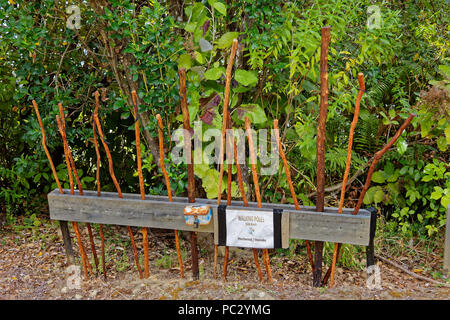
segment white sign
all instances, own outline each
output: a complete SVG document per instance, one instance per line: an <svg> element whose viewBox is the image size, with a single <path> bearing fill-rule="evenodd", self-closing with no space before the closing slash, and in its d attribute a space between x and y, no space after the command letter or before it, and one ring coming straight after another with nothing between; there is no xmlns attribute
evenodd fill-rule
<svg viewBox="0 0 450 320"><path fill-rule="evenodd" d="M233 247L258 248L262 249L265 248L274 248L274 236L273 211L258 211L236 210L226 209L226 245Z"/></svg>

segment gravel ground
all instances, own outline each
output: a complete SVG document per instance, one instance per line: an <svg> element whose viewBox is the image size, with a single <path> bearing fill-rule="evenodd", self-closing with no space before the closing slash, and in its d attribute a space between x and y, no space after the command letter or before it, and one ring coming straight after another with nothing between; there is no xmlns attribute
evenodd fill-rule
<svg viewBox="0 0 450 320"><path fill-rule="evenodd" d="M108 243L108 256L107 263L108 277L106 282L102 276L91 275L85 281L81 267L80 284L77 289L75 273L68 274L62 241L57 228L52 224L44 224L32 230L26 229L20 231L0 230L0 300L26 300L89 299L138 300L142 299L163 300L178 299L235 300L239 299L252 300L325 300L348 299L354 300L429 299L449 300L450 289L418 280L389 265L379 262L381 284L381 288L369 289L366 284L367 278L365 271L348 270L338 267L336 273L336 284L334 288L315 288L311 286L312 276L307 258L303 256L288 257L271 256L271 262L274 284L259 283L250 250L231 251L231 259L228 270L228 282L221 277L223 258L219 257L219 275L215 279L213 275L213 261L212 252L202 251L200 262L200 281L191 281L189 253L185 262L185 279L180 279L175 257L172 233L163 231L150 234L150 278L141 280L133 263L133 257L130 249L121 247L116 243ZM120 267L119 255L126 256L129 262L125 267ZM126 238L126 228L111 228L111 232L123 232L122 237ZM136 229L136 242L140 245L140 235ZM97 250L101 242L96 239ZM87 246L87 234L83 235ZM140 246L140 256L144 255ZM73 250L78 253L76 245Z"/></svg>

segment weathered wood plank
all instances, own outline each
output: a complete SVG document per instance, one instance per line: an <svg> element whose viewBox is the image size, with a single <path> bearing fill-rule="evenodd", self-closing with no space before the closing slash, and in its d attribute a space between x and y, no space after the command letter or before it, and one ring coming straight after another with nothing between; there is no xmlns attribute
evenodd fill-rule
<svg viewBox="0 0 450 320"><path fill-rule="evenodd" d="M213 218L210 224L206 226L201 226L197 229L186 225L183 216L184 208L188 203L188 198L174 197L173 202L169 202L165 196L146 196L146 200L141 200L139 194L123 194L123 198L118 198L116 193L110 192L102 192L102 197L97 197L96 191L84 191L84 195L60 194L58 189L48 194L50 213L51 220L72 221L145 227L214 233L214 216L217 211L216 199L196 199L198 204L209 204L213 211ZM249 207L253 210L282 209L289 213L289 233L291 239L302 239L345 243L368 246L370 229L370 213L366 210L360 210L358 215L351 215L352 209L344 209L342 214L337 214L337 208L325 208L325 212L315 212L315 208L303 206L298 212L293 205L263 203L263 208L257 208L257 203L249 203ZM237 209L243 209L241 201L232 201L230 208Z"/></svg>

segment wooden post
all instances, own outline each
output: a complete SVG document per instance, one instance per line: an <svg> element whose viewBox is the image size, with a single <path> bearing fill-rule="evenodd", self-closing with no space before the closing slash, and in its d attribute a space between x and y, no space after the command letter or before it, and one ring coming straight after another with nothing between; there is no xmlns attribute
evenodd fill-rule
<svg viewBox="0 0 450 320"><path fill-rule="evenodd" d="M320 93L320 111L317 132L317 187L316 210L318 212L323 212L324 208L325 168L325 143L326 125L328 102L328 95L329 91L328 86L328 47L330 39L330 26L322 27L321 53L320 62L320 78L321 82ZM323 242L319 241L315 241L315 264L313 274L313 287L319 287L322 282L322 266Z"/></svg>
<svg viewBox="0 0 450 320"><path fill-rule="evenodd" d="M369 243L367 247L366 248L366 265L368 269L371 266L375 265L374 239L376 231L377 221L377 209L373 207L372 207L367 210L369 211L371 215L370 220L370 228Z"/></svg>
<svg viewBox="0 0 450 320"><path fill-rule="evenodd" d="M65 251L67 259L67 265L71 265L75 264L75 260L74 256L72 243L68 226L67 221L59 221L59 223L62 235Z"/></svg>
<svg viewBox="0 0 450 320"><path fill-rule="evenodd" d="M444 246L444 267L443 265L444 271L448 274L446 275L450 275L450 205L447 206L446 227L446 234Z"/></svg>

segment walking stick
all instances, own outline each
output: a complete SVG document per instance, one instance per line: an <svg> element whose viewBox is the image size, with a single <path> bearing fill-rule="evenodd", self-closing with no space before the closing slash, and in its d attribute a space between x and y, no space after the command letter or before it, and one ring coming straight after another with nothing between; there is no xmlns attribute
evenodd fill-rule
<svg viewBox="0 0 450 320"><path fill-rule="evenodd" d="M365 194L368 189L370 185L372 176L377 164L381 158L392 146L400 136L404 130L410 123L415 116L414 114L410 114L408 118L404 122L393 137L391 139L381 150L376 153L369 169L365 184L358 200L357 206L355 208L353 212L354 216L358 213L363 201ZM336 263L340 255L340 251L342 246L341 243L338 247L336 257ZM324 280L324 284L328 280L328 276ZM328 271L331 273L331 270Z"/></svg>
<svg viewBox="0 0 450 320"><path fill-rule="evenodd" d="M114 173L112 159L110 151L108 146L104 138L103 132L101 126L98 115L94 113L94 119L100 139L105 150L108 159L109 169L110 175L112 179L118 193L119 198L123 198L120 186L118 183ZM127 226L131 242L133 248L133 252L137 268L139 273L139 276L142 280L143 276L142 271L140 267L137 251L134 239L133 233L130 226Z"/></svg>
<svg viewBox="0 0 450 320"><path fill-rule="evenodd" d="M340 200L338 209L338 213L342 214L343 207L345 196L346 187L348 176L350 171L351 159L352 148L354 131L359 117L360 102L365 91L364 75L362 73L358 73L358 79L360 88L357 97L355 105L355 110L353 120L350 129L348 145L346 164L343 181L342 184ZM341 244L339 243L335 243L334 248L332 263L330 270L330 283L329 287L332 288L334 285L334 277L337 258L338 252L340 248ZM324 286L328 280L325 275L323 283Z"/></svg>
<svg viewBox="0 0 450 320"><path fill-rule="evenodd" d="M63 140L65 159L68 171L70 186L71 194L74 195L74 187L72 175L72 171L70 161L70 157L69 155L67 142L64 129L63 130L63 125L58 115L56 117L58 128ZM72 222L77 239L80 244L80 254L83 266L84 272L86 276L85 278L87 279L88 272L88 268L92 274L92 269L90 264L82 241L77 222Z"/></svg>
<svg viewBox="0 0 450 320"><path fill-rule="evenodd" d="M164 157L164 151L163 128L163 124L161 116L158 113L156 116L158 124L159 149L160 151L160 165L164 178L166 182L167 189L169 201L172 202L172 196L169 176L165 168ZM184 271L178 234L178 230L174 230L175 236L177 255L180 268L180 277L184 279Z"/></svg>
<svg viewBox="0 0 450 320"><path fill-rule="evenodd" d="M231 159L229 159L228 152L227 153L228 168L227 183L227 205L231 205L231 193L232 173L232 166ZM224 266L224 278L226 282L227 280L227 270L229 255L229 247L225 245ZM228 112L227 115L227 129L231 129L231 119L230 112ZM228 140L227 141L227 145L230 146L231 141L233 141L233 137L232 133ZM227 151L231 150L229 147ZM215 259L216 263L217 259Z"/></svg>
<svg viewBox="0 0 450 320"><path fill-rule="evenodd" d="M286 177L290 190L291 195L293 199L294 204L296 208L296 210L300 210L300 206L299 206L293 185L291 178L290 172L286 157L284 152L282 146L279 134L278 121L277 119L274 119L273 124L276 139L279 152L280 155L282 159ZM309 241L305 240L308 255L312 271L314 272L314 263L312 254Z"/></svg>
<svg viewBox="0 0 450 320"><path fill-rule="evenodd" d="M192 153L190 132L191 128L190 125L189 112L187 104L186 87L186 70L183 68L179 69L180 86L180 90L181 106L183 117L184 139L186 153L187 165L188 189L188 199L189 203L195 203L195 185L194 170L192 158ZM198 256L197 241L197 231L191 231L191 245L192 267L193 280L198 280L199 278Z"/></svg>
<svg viewBox="0 0 450 320"><path fill-rule="evenodd" d="M97 157L96 168L97 192L97 196L99 197L101 196L100 173L101 157L98 144L97 135L94 121L92 116L91 123L93 131L93 141ZM107 279L106 270L105 254L105 250L103 230L103 225L99 223L99 232L101 240L101 245L102 265L102 269L105 281ZM96 105L93 113L98 115L99 103L99 92L95 91L94 95L95 97Z"/></svg>
<svg viewBox="0 0 450 320"><path fill-rule="evenodd" d="M223 172L224 172L224 157L225 135L227 127L228 119L228 106L230 98L231 74L238 43L237 39L234 39L232 44L231 51L226 71L226 81L225 86L224 99L222 129L221 141L219 158L220 168L218 186L218 192L217 205L220 205L221 201ZM214 256L214 276L216 275L218 247L218 245L215 245ZM225 262L228 257L228 249L226 246L226 252ZM231 179L231 172L227 173Z"/></svg>
<svg viewBox="0 0 450 320"><path fill-rule="evenodd" d="M79 178L70 147L69 147L65 130L65 119L63 107L60 102L58 105L60 116L60 120L57 119L59 129L62 136L65 147L65 155L67 155L71 166L71 171L68 167L68 171L70 178L72 171L76 179L80 195L83 195L83 190L81 182ZM97 271L98 269L98 260L91 227L90 223L86 223L88 231L89 238L92 254L93 252L94 261ZM93 272L89 261L87 261L90 272ZM72 180L71 191L73 193L73 182ZM59 125L59 120L61 123L61 128Z"/></svg>
<svg viewBox="0 0 450 320"><path fill-rule="evenodd" d="M324 212L324 201L325 169L325 143L326 123L328 103L328 66L328 47L330 39L330 26L322 27L321 51L320 62L320 79L321 83L320 92L320 111L317 132L317 187L316 210L318 212ZM322 276L323 241L315 241L315 265L313 273L313 286L318 288L321 284Z"/></svg>
<svg viewBox="0 0 450 320"><path fill-rule="evenodd" d="M244 205L244 207L248 207L248 203L247 198L245 192L240 164L239 165L237 154L237 147L236 142L237 141L233 140L233 145L234 157L237 170L238 180L240 191ZM258 253L256 248L252 248L255 263L260 281L263 282L263 277L261 269L258 258ZM224 266L224 275L226 279L226 269Z"/></svg>
<svg viewBox="0 0 450 320"><path fill-rule="evenodd" d="M42 135L42 144L45 152L50 164L52 171L54 177L59 190L60 194L65 194L61 186L59 179L57 175L56 170L49 152L46 145L46 139L45 132L37 105L34 99L32 103L35 110L41 131ZM84 262L86 255L80 233L79 231L77 222L72 222L73 227L76 234L77 239L79 246L80 254L83 264L84 273L86 281L88 278L88 271L86 266Z"/></svg>
<svg viewBox="0 0 450 320"><path fill-rule="evenodd" d="M256 195L258 208L262 208L262 205L260 191L258 181L256 162L256 155L254 149L253 139L251 131L251 126L249 117L245 117L245 126L247 133L249 146L249 150L251 162L251 165L253 180L255 187L255 193ZM264 263L266 268L268 283L272 283L273 281L268 252L268 249L262 249Z"/></svg>
<svg viewBox="0 0 450 320"><path fill-rule="evenodd" d="M141 161L140 135L139 126L138 112L137 103L136 91L131 91L134 108L135 128L136 144L137 160L139 179L140 192L141 196L141 200L145 200L145 192ZM143 238L144 260L144 277L147 278L149 277L149 258L148 235L148 230L145 226L142 229Z"/></svg>

